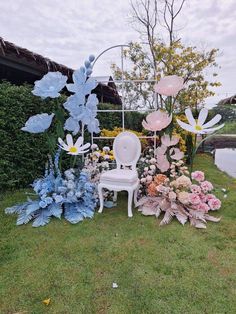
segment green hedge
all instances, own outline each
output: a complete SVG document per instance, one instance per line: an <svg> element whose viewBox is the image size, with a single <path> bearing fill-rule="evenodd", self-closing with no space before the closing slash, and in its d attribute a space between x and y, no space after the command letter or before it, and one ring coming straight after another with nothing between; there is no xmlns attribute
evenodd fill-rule
<svg viewBox="0 0 236 314"><path fill-rule="evenodd" d="M0 172L0 189L10 189L24 187L30 184L38 176L42 175L49 150L49 145L48 136L46 133L34 135L20 130L24 125L28 118L35 114L44 112L51 113L58 109L63 101L62 96L60 99L52 100L42 100L31 93L32 87L28 85L18 86L12 85L7 82L0 83ZM56 128L54 124L53 131L54 133ZM55 143L51 143L50 145L55 145Z"/></svg>
<svg viewBox="0 0 236 314"><path fill-rule="evenodd" d="M34 179L43 174L44 169L47 158L47 154L54 151L56 147L56 140L58 135L63 136L63 131L64 109L63 111L61 105L65 100L64 96L54 100L42 100L31 93L33 87L29 85L16 86L6 82L1 82L0 85L0 190L13 189L27 186L32 183ZM62 124L54 123L50 129L50 132L46 132L42 134L31 134L20 130L30 116L43 112L50 113L55 112L57 116L57 121L60 120ZM122 124L122 116L121 112L109 113L98 113L98 117L101 127L112 130L115 126L120 127ZM132 129L139 131L142 129L141 124L143 117L139 112L125 113L125 128ZM109 109L120 109L120 106L109 104L100 104L98 108L104 110ZM86 139L91 140L86 133Z"/></svg>

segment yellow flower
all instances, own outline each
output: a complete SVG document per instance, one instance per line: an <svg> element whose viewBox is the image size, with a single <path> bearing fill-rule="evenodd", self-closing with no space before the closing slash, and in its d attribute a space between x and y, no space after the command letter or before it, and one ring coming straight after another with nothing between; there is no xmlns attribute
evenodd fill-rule
<svg viewBox="0 0 236 314"><path fill-rule="evenodd" d="M44 300L41 302L47 306L50 304L51 300L51 298L49 298Z"/></svg>

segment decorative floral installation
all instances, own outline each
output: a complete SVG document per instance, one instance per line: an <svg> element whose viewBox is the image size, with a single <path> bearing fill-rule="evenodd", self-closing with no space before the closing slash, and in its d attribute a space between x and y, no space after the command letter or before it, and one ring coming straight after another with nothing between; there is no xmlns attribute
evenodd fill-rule
<svg viewBox="0 0 236 314"><path fill-rule="evenodd" d="M183 161L177 163L173 163L172 166L171 176L169 178L165 175L161 174L156 175L152 181L147 186L147 196L142 197L138 202L139 210L144 215L152 215L159 217L162 211L164 212L164 216L160 223L161 226L167 224L175 217L183 225L189 220L191 225L197 228L206 228L207 221L217 222L221 219L212 216L207 212L212 211L219 210L221 206L221 202L213 193L212 195L213 186L210 182L205 180L204 172L197 171L193 172L190 178L184 174L186 172L184 167L182 166Z"/></svg>
<svg viewBox="0 0 236 314"><path fill-rule="evenodd" d="M73 95L69 96L63 106L69 113L70 117L64 122L64 130L71 132L75 135L85 126L87 126L87 130L91 133L98 133L100 132L98 119L96 118L98 101L96 94L91 94L91 91L95 89L97 85L97 81L89 76L92 74L92 64L95 58L92 54L86 62L85 60L84 66L74 72L72 77L73 79L73 83L67 83L68 77L58 72L50 72L43 76L41 80L35 82L35 85L32 93L44 99L48 97L53 98L59 97L62 89L66 87L69 92L73 93ZM48 115L47 113L42 113L31 117L27 120L22 130L31 133L41 133L47 130L51 124L55 114Z"/></svg>
<svg viewBox="0 0 236 314"><path fill-rule="evenodd" d="M5 212L11 214L15 213L18 214L17 225L25 224L32 220L34 227L44 226L49 223L51 217L64 218L73 224L81 221L86 218L92 218L97 204L97 197L96 186L92 181L90 173L76 168L67 169L62 173L59 168L61 152L62 150L66 151L68 155L75 155L73 166L75 166L76 156L87 153L90 147L90 143L83 144L84 140L83 136L79 136L75 142L70 134L66 134L66 141L58 137L59 149L55 155L54 161L49 156L49 164L46 168L44 177L35 180L32 186L35 193L33 198L28 198L27 202L6 209ZM58 72L50 72L43 77L40 81L36 81L34 87L33 94L39 96L44 99L48 97L55 98L60 96L60 91L66 86L68 91L73 93L62 106L69 112L70 116L64 123L64 130L73 132L73 134L77 134L80 130L84 133L84 125L90 133L99 132L99 123L96 117L98 100L96 94L91 94L91 91L97 86L97 82L90 77L92 70L92 63L94 60L94 56L90 56L83 67L73 72L73 83L67 84L67 77ZM42 113L29 118L22 130L32 133L40 133L46 131L50 126L55 114Z"/></svg>
<svg viewBox="0 0 236 314"><path fill-rule="evenodd" d="M46 168L44 178L36 179L32 185L34 192L35 192L34 199L28 198L27 202L10 207L5 209L5 213L10 214L16 213L18 216L17 221L17 225L25 224L32 220L33 220L33 227L44 226L50 222L51 217L61 218L62 216L68 221L73 224L77 223L86 218L93 218L95 209L97 202L97 198L95 192L95 186L91 181L88 173L84 172L79 172L74 169L66 170L62 175L59 169L59 165L60 149L56 155L54 161L49 157L49 166Z"/></svg>
<svg viewBox="0 0 236 314"><path fill-rule="evenodd" d="M156 84L154 88L156 93L166 96L176 96L179 91L184 87L184 79L176 75L172 75L170 76L166 76L160 79L160 81Z"/></svg>

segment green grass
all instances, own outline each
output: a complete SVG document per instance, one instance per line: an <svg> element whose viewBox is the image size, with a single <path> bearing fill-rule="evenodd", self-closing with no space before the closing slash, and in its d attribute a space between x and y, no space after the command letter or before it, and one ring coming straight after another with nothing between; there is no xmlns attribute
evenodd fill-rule
<svg viewBox="0 0 236 314"><path fill-rule="evenodd" d="M226 122L224 126L219 132L219 134L236 134L236 122L234 121L230 121L232 122Z"/></svg>
<svg viewBox="0 0 236 314"><path fill-rule="evenodd" d="M15 226L16 217L4 215L4 208L26 199L22 191L4 194L0 203L0 228L1 232L0 245L1 249L0 262L0 313L28 313L32 314L51 313L87 314L98 313L113 313L117 314L128 313L160 313L194 313L231 314L236 313L236 252L235 248L236 230L236 207L236 181L216 169L209 156L202 155L197 158L197 168L208 171L207 178L215 183L217 195L222 198L221 187L229 189L228 198L223 200L223 206L217 216L222 215L222 220L219 224L209 223L206 230L198 230L187 225L183 227L175 221L164 227L159 227L159 221L152 217L143 217L136 211L132 219L127 219L126 200L123 194L119 200L119 208L105 209L103 214L96 214L94 220L88 220L76 225L72 225L63 220L53 220L47 227L33 228L30 224L19 227ZM51 303L48 307L42 304L42 300L51 297ZM120 286L116 289L112 289L113 281Z"/></svg>

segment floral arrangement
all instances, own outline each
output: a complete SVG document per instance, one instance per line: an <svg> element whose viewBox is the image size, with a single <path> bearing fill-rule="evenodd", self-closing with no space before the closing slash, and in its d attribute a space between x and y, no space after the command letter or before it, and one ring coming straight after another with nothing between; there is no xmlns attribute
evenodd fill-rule
<svg viewBox="0 0 236 314"><path fill-rule="evenodd" d="M27 202L4 209L7 214L11 214L16 213L18 216L17 221L17 225L25 224L32 220L33 220L33 227L44 226L50 222L51 217L61 218L63 216L68 221L73 224L77 223L86 218L91 218L94 216L94 212L97 202L95 191L95 186L91 181L88 173L84 172L77 173L78 171L71 169L66 170L63 175L60 171L58 163L61 150L59 149L55 157L54 162L50 156L49 159L49 163L46 168L44 177L35 180L32 186L35 193L36 199L28 198Z"/></svg>
<svg viewBox="0 0 236 314"><path fill-rule="evenodd" d="M189 124L177 119L177 122L181 128L195 135L191 157L190 173L184 162L184 153L179 148L179 137L173 134L173 121L172 116L174 112L175 97L183 87L183 79L173 75L161 79L155 86L155 90L161 97L165 105L166 110L158 110L148 115L142 124L145 129L152 132L158 132L160 142L158 147L154 141L154 149L149 149L140 159L141 164L140 185L139 194L140 198L138 203L139 209L144 215L155 215L157 218L164 211L164 216L159 225L164 225L169 223L175 216L181 224L185 224L189 220L191 225L197 228L206 228L206 222L209 221L217 222L221 219L208 215L209 210L218 210L221 206L221 202L212 192L213 186L210 182L205 180L205 176L203 172L199 171L192 172L193 159L199 146L197 139L197 134L210 134L224 126L222 125L212 128L216 124L220 121L221 116L217 115L209 121L205 122L209 111L205 108L201 109L197 120L194 119L190 109L185 109L186 119ZM162 96L166 96L165 100Z"/></svg>
<svg viewBox="0 0 236 314"><path fill-rule="evenodd" d="M184 175L185 169L180 162L172 165L172 172L171 179L163 174L157 174L152 181L147 187L147 195L141 198L138 203L140 212L145 215L155 215L157 218L164 211L164 216L160 223L160 225L168 224L174 216L183 225L189 220L191 225L197 228L206 228L206 221L218 222L221 219L209 215L208 212L212 210L213 211L220 209L221 205L221 201L213 194L212 195L213 186L210 181L205 180L205 174L201 171L196 171L191 173L191 180L188 176Z"/></svg>
<svg viewBox="0 0 236 314"><path fill-rule="evenodd" d="M67 133L64 140L59 136L58 143L59 149L55 155L54 162L49 156L49 166L46 168L44 177L35 180L32 186L34 190L36 199L30 199L26 202L6 209L5 212L10 214L14 213L18 213L17 225L25 224L32 220L34 227L45 226L49 221L52 216L59 218L62 216L71 223L77 223L81 221L85 218L92 218L97 204L97 199L96 186L92 181L90 173L85 171L80 171L76 165L78 155L83 155L89 151L90 143L83 144L84 140L83 136L78 137L75 142L71 134ZM64 130L71 132L75 136L80 130L83 135L86 128L89 133L100 133L99 122L96 117L98 101L96 94L91 93L93 89L97 86L97 82L90 76L92 72L92 64L95 58L92 54L81 68L73 72L73 83L67 83L68 78L59 72L48 72L40 81L36 81L32 94L39 96L43 99L48 97L55 98L60 96L60 92L65 86L72 95L68 97L63 106L69 116L64 123L64 127L59 134L64 134ZM44 132L49 128L56 114L41 113L30 117L26 122L22 130L33 134ZM69 155L74 156L73 168L65 170L63 174L59 168L61 151L65 151ZM61 121L58 121L58 125L60 129Z"/></svg>

